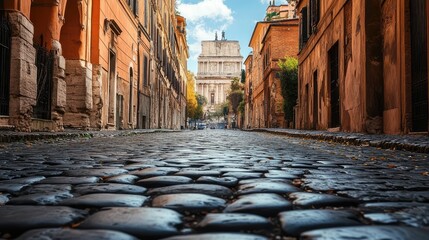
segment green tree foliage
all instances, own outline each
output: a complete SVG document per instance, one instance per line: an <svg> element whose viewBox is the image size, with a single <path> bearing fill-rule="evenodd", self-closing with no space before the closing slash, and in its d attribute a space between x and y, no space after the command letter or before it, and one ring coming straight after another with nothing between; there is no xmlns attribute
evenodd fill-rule
<svg viewBox="0 0 429 240"><path fill-rule="evenodd" d="M234 114L237 114L238 110L238 107L241 102L244 101L244 87L239 78L234 78L232 81L232 82L229 95L227 97L230 103L231 109Z"/></svg>
<svg viewBox="0 0 429 240"><path fill-rule="evenodd" d="M204 95L197 94L197 101L198 105L203 106L207 104L207 100L206 97L202 96Z"/></svg>
<svg viewBox="0 0 429 240"><path fill-rule="evenodd" d="M204 115L203 107L207 104L207 100L203 95L197 94L196 98L197 100L197 107L195 117L195 119L203 119Z"/></svg>
<svg viewBox="0 0 429 240"><path fill-rule="evenodd" d="M203 111L203 107L202 105L198 105L196 111L194 120L195 119L202 119L204 114Z"/></svg>
<svg viewBox="0 0 429 240"><path fill-rule="evenodd" d="M219 120L224 118L228 113L228 102L224 102L224 103L216 105L215 110L215 112L211 113L211 116L218 120L219 122Z"/></svg>
<svg viewBox="0 0 429 240"><path fill-rule="evenodd" d="M238 107L238 111L243 114L245 111L245 101L243 101L245 100L241 101Z"/></svg>
<svg viewBox="0 0 429 240"><path fill-rule="evenodd" d="M244 84L246 80L246 71L243 69L242 68L241 75L241 83L243 83Z"/></svg>
<svg viewBox="0 0 429 240"><path fill-rule="evenodd" d="M222 104L221 107L223 115L224 116L228 115L229 111L229 102L226 102Z"/></svg>
<svg viewBox="0 0 429 240"><path fill-rule="evenodd" d="M293 121L293 113L294 115L293 109L296 104L298 95L298 62L297 58L291 57L286 57L278 62L278 66L281 68L280 77L281 87L282 91L282 95L284 99L283 108L285 114L285 118L288 122Z"/></svg>
<svg viewBox="0 0 429 240"><path fill-rule="evenodd" d="M192 72L188 71L186 75L187 77L187 116L191 119L196 119L196 116L198 104L194 87L195 85L195 80L194 76Z"/></svg>
<svg viewBox="0 0 429 240"><path fill-rule="evenodd" d="M280 14L277 12L273 12L271 13L267 13L266 16L266 21L270 21L275 17L279 16Z"/></svg>

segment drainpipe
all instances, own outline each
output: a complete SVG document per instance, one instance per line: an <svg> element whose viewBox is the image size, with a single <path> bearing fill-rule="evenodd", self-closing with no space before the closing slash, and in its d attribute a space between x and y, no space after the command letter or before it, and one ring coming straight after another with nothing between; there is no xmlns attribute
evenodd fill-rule
<svg viewBox="0 0 429 240"><path fill-rule="evenodd" d="M138 129L142 128L141 124L140 113L141 115L140 106L140 100L141 90L140 92L141 85L140 87L141 81L141 67L140 48L141 40L140 42L141 32L139 29L138 33L137 46L137 63L138 67L137 68L138 72L137 81L137 127Z"/></svg>

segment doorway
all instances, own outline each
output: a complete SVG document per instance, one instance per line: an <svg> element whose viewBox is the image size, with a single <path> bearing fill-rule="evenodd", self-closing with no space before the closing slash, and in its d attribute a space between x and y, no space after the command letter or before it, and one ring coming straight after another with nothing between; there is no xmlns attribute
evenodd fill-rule
<svg viewBox="0 0 429 240"><path fill-rule="evenodd" d="M329 61L329 68L330 90L330 105L331 115L329 127L332 128L340 127L340 105L339 82L339 61L338 42L331 47L328 53Z"/></svg>
<svg viewBox="0 0 429 240"><path fill-rule="evenodd" d="M411 42L411 63L412 107L412 132L424 132L428 131L428 69L427 32L427 0L410 0Z"/></svg>
<svg viewBox="0 0 429 240"><path fill-rule="evenodd" d="M313 129L316 130L318 125L318 99L318 81L317 83L318 73L316 69L313 74Z"/></svg>
<svg viewBox="0 0 429 240"><path fill-rule="evenodd" d="M0 16L0 115L9 115L9 105L10 83L10 73L11 51L11 32L7 18L3 14L1 11Z"/></svg>
<svg viewBox="0 0 429 240"><path fill-rule="evenodd" d="M108 91L108 104L108 123L112 125L116 124L115 123L115 108L116 88L116 54L111 50L109 53L109 70Z"/></svg>

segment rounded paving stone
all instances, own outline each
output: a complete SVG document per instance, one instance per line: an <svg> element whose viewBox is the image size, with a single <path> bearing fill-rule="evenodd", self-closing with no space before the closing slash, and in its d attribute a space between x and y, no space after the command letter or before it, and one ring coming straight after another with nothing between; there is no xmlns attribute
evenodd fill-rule
<svg viewBox="0 0 429 240"><path fill-rule="evenodd" d="M210 196L203 194L199 194L185 193L183 194L174 194L162 195L154 198L152 202L152 207L163 207L175 210L180 212L189 211L208 211L216 209L224 209L226 201L222 199L215 197Z"/></svg>
<svg viewBox="0 0 429 240"><path fill-rule="evenodd" d="M358 201L354 199L342 197L334 195L324 194L313 193L301 192L296 192L298 193L293 193L288 196L293 199L295 199L292 204L305 208L315 207L336 206L351 206L359 204L359 201Z"/></svg>
<svg viewBox="0 0 429 240"><path fill-rule="evenodd" d="M418 206L416 207L412 207L404 209L394 211L385 209L384 212L378 213L370 213L364 214L364 217L371 220L375 224L402 224L414 227L424 227L429 226L429 216L428 214L429 210L429 206Z"/></svg>
<svg viewBox="0 0 429 240"><path fill-rule="evenodd" d="M129 171L135 171L144 169L148 168L152 168L157 167L156 165L152 164L139 163L135 163L133 164L129 164L125 166L124 165L124 170L125 169Z"/></svg>
<svg viewBox="0 0 429 240"><path fill-rule="evenodd" d="M59 205L81 207L139 207L143 206L147 199L147 197L143 196L134 195L128 194L111 194L99 193L97 194L90 194L70 199L65 200L59 203Z"/></svg>
<svg viewBox="0 0 429 240"><path fill-rule="evenodd" d="M11 206L8 205L0 207L0 231L6 232L9 231L20 231L38 228L55 227L59 227L69 225L83 218L87 215L87 211L67 207L51 206Z"/></svg>
<svg viewBox="0 0 429 240"><path fill-rule="evenodd" d="M245 179L260 178L262 174L263 173L253 172L227 172L223 174L222 177L233 177L239 179Z"/></svg>
<svg viewBox="0 0 429 240"><path fill-rule="evenodd" d="M348 240L352 239L367 240L419 240L427 239L429 235L429 229L416 228L397 226L357 226L359 227L354 227L332 228L305 232L302 234L300 239L305 240Z"/></svg>
<svg viewBox="0 0 429 240"><path fill-rule="evenodd" d="M265 218L257 215L249 214L232 213L228 214L224 214L220 213L221 214L207 214L201 222L196 227L204 231L229 231L252 230L268 229L272 227L271 226L270 222Z"/></svg>
<svg viewBox="0 0 429 240"><path fill-rule="evenodd" d="M246 169L242 168L226 167L222 167L224 168L219 168L211 169L217 171L218 171L222 173L233 172L251 172L251 170Z"/></svg>
<svg viewBox="0 0 429 240"><path fill-rule="evenodd" d="M377 202L375 203L368 203L361 205L361 207L374 210L378 210L382 211L387 209L390 210L398 210L408 208L424 207L429 208L429 203L411 202Z"/></svg>
<svg viewBox="0 0 429 240"><path fill-rule="evenodd" d="M300 210L288 211L280 213L279 216L280 221L283 232L287 235L297 237L303 232L311 230L318 229L333 227L347 226L362 225L362 224L359 220L359 216L356 211L346 210L327 210L323 209L321 210Z"/></svg>
<svg viewBox="0 0 429 240"><path fill-rule="evenodd" d="M154 208L109 208L111 209L102 210L90 216L81 223L78 227L80 229L105 229L123 232L141 238L155 238L166 237L179 234L178 227L183 224L180 214L170 209Z"/></svg>
<svg viewBox="0 0 429 240"><path fill-rule="evenodd" d="M179 171L179 169L178 168L168 167L155 167L151 168L148 168L141 170L131 172L131 174L135 175L142 178L147 178L159 176L163 176L167 175L172 174Z"/></svg>
<svg viewBox="0 0 429 240"><path fill-rule="evenodd" d="M7 183L0 183L0 192L14 193L18 193L19 192L25 187L29 185L30 184L25 184Z"/></svg>
<svg viewBox="0 0 429 240"><path fill-rule="evenodd" d="M43 176L32 176L30 177L18 178L2 181L0 181L0 185L3 184L7 183L20 184L33 184L39 182L46 178Z"/></svg>
<svg viewBox="0 0 429 240"><path fill-rule="evenodd" d="M273 182L264 181L260 182L257 182L240 185L239 185L237 193L239 195L249 194L256 193L271 193L284 194L301 191L300 189L296 187L291 184L279 182Z"/></svg>
<svg viewBox="0 0 429 240"><path fill-rule="evenodd" d="M124 175L115 176L105 179L105 182L111 183L128 184L132 184L137 180L140 178L136 176L128 174L124 174Z"/></svg>
<svg viewBox="0 0 429 240"><path fill-rule="evenodd" d="M25 189L26 190L22 192L25 194L33 194L44 193L49 194L59 192L71 192L72 188L72 186L68 184L35 184L37 185L33 185Z"/></svg>
<svg viewBox="0 0 429 240"><path fill-rule="evenodd" d="M55 205L60 202L73 197L73 195L68 191L55 191L57 192L47 193L39 193L24 195L17 197L11 198L8 204L13 205Z"/></svg>
<svg viewBox="0 0 429 240"><path fill-rule="evenodd" d="M202 176L210 176L217 177L221 174L219 171L207 170L182 170L176 173L175 174L175 175L180 176L184 176L196 179Z"/></svg>
<svg viewBox="0 0 429 240"><path fill-rule="evenodd" d="M218 197L228 197L232 195L232 191L229 189L223 186L216 185L210 184L182 184L184 185L179 185L157 188L155 188L147 192L150 195L173 194L176 193L200 193Z"/></svg>
<svg viewBox="0 0 429 240"><path fill-rule="evenodd" d="M272 178L289 179L295 179L299 177L295 174L288 173L287 171L283 170L269 170L267 174L266 172L264 175L264 177L268 178Z"/></svg>
<svg viewBox="0 0 429 240"><path fill-rule="evenodd" d="M249 234L231 233L207 233L205 234L199 234L189 235L177 236L161 239L164 240L268 240L265 237L256 235Z"/></svg>
<svg viewBox="0 0 429 240"><path fill-rule="evenodd" d="M169 186L183 184L187 184L192 182L193 181L191 178L183 176L156 176L158 177L153 177L144 179L137 181L136 185L140 185L149 188L153 188Z"/></svg>
<svg viewBox="0 0 429 240"><path fill-rule="evenodd" d="M109 177L128 173L128 171L124 169L118 168L85 168L83 169L79 169L66 171L64 174L67 176L75 177L86 176L105 177Z"/></svg>
<svg viewBox="0 0 429 240"><path fill-rule="evenodd" d="M15 240L31 240L42 239L49 240L53 239L58 240L73 240L77 239L82 240L95 240L93 239L102 240L139 240L133 236L120 232L108 230L87 230L65 229L51 228L49 229L37 229L28 231L21 235Z"/></svg>
<svg viewBox="0 0 429 240"><path fill-rule="evenodd" d="M9 198L5 195L0 194L0 205L2 205L6 204L9 200Z"/></svg>
<svg viewBox="0 0 429 240"><path fill-rule="evenodd" d="M72 185L79 184L92 183L96 183L101 179L97 177L67 177L61 176L59 177L50 177L40 181L40 184L74 184Z"/></svg>
<svg viewBox="0 0 429 240"><path fill-rule="evenodd" d="M74 191L80 194L103 193L110 193L131 194L142 194L146 192L146 188L143 187L130 185L126 184L104 183L99 183L95 184L85 184L79 185L74 187Z"/></svg>
<svg viewBox="0 0 429 240"><path fill-rule="evenodd" d="M293 205L288 201L281 196L277 194L265 193L259 194L253 194L240 196L238 200L230 204L225 208L224 212L231 213L248 213L260 215L265 216L273 216L279 213L279 212L288 210L292 209Z"/></svg>
<svg viewBox="0 0 429 240"><path fill-rule="evenodd" d="M233 187L237 185L238 181L238 179L233 177L218 177L206 176L202 176L196 180L197 183L201 183L212 184L221 185L227 187Z"/></svg>
<svg viewBox="0 0 429 240"><path fill-rule="evenodd" d="M257 179L250 179L240 180L239 183L240 185L251 184L257 183L259 182L276 183L281 183L290 184L291 182L291 180L282 179L270 178L259 178Z"/></svg>

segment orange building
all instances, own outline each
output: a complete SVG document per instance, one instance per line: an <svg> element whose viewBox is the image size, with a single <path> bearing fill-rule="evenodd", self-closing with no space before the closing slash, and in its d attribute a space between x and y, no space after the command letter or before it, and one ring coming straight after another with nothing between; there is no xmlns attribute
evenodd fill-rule
<svg viewBox="0 0 429 240"><path fill-rule="evenodd" d="M151 104L151 111L152 115L150 124L151 128L160 128L179 129L186 124L181 117L183 114L183 104L186 104L180 99L184 99L180 95L185 94L185 88L186 77L181 74L177 48L179 46L186 46L181 43L177 44L176 33L177 24L175 6L175 1L164 0L158 1L151 1L153 10L150 12L153 14L152 23L152 29L151 33L153 48L153 54L152 58L153 62L152 68ZM183 28L185 25L183 24L179 27Z"/></svg>
<svg viewBox="0 0 429 240"><path fill-rule="evenodd" d="M105 1L101 0L9 0L0 2L0 56L1 60L0 83L0 126L11 128L21 131L38 131L42 130L61 131L66 127L85 129L125 129L158 127L167 128L180 128L184 108L179 96L183 83L178 73L179 64L174 51L179 48L187 48L186 44L176 45L175 29L176 25L174 1L126 0ZM164 124L151 124L158 121L161 111Z"/></svg>
<svg viewBox="0 0 429 240"><path fill-rule="evenodd" d="M429 23L428 11L429 5L426 0L398 0L378 1L338 0L334 1L300 0L297 5L300 21L299 86L299 96L296 120L297 127L304 129L330 129L353 132L384 133L394 134L414 132L428 132L428 34L427 27Z"/></svg>
<svg viewBox="0 0 429 240"><path fill-rule="evenodd" d="M187 90L187 78L186 74L188 70L187 65L187 61L189 57L189 51L187 43L186 32L186 19L180 15L176 15L177 23L175 30L176 46L176 50L178 62L178 73L180 81L179 103L180 109L180 127L185 129L187 121L186 111L187 93L186 88Z"/></svg>
<svg viewBox="0 0 429 240"><path fill-rule="evenodd" d="M268 128L285 127L285 122L283 108L283 99L281 92L280 80L277 73L280 71L278 64L279 60L287 56L296 56L298 52L298 38L299 34L298 27L298 20L291 15L284 15L290 18L283 18L277 17L267 21L258 22L255 27L249 45L254 50L247 58L244 63L246 68L245 96L246 100L244 122L244 127L251 128L270 127ZM271 13L276 9L283 9L279 6L272 5L267 8L267 13Z"/></svg>

